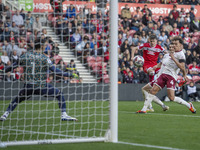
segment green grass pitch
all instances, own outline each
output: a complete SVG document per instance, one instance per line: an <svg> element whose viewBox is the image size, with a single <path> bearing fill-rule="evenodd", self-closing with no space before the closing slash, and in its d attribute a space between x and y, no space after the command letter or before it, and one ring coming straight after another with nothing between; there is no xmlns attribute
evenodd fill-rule
<svg viewBox="0 0 200 150"><path fill-rule="evenodd" d="M131 102L129 101L125 102L119 101L119 120L118 129L119 141L133 143L144 144L144 146L136 146L116 143L84 143L39 145L15 146L10 146L4 149L9 150L35 150L33 149L42 150L72 149L91 150L100 150L104 149L109 150L113 149L118 150L149 150L160 149L158 148L151 148L145 147L145 145L162 146L172 148L183 149L200 150L200 144L200 103L195 102L193 103L197 110L197 114L192 114L186 107L172 102L165 102L166 105L170 106L170 110L164 113L158 105L153 104L155 111L154 113L142 114L135 114L136 111L142 108L144 102ZM39 106L37 102L32 105L27 100L26 105L23 104L19 105L18 109L4 122L0 123L2 141L11 140L18 140L22 139L29 140L29 139L62 138L66 135L69 137L72 136L86 136L91 137L104 135L105 131L109 124L102 120L108 120L108 102L97 102L93 101L87 102L68 102L68 108L71 113L70 115L75 116L79 119L79 122L61 122L60 126L60 113L56 103L48 102L48 106L45 101ZM10 131L1 129L7 129L10 124ZM3 112L2 107L2 101L0 104L1 108L1 112ZM54 135L51 134L52 130L56 131ZM24 115L24 110L30 112ZM27 132L23 133L22 132L25 128ZM49 110L44 112L38 110ZM28 131L37 131L31 133ZM38 128L38 123L41 126ZM82 120L84 123L80 124ZM96 123L92 122L95 120ZM82 131L78 130L81 128ZM52 116L57 116L53 118ZM31 119L33 117L36 119Z"/></svg>

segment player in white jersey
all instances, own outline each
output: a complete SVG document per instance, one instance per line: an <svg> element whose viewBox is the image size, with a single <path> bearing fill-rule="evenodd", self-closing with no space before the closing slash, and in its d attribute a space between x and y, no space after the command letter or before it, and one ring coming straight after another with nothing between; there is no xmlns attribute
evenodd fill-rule
<svg viewBox="0 0 200 150"><path fill-rule="evenodd" d="M183 41L182 39L178 37L174 37L172 41L173 45L174 46L169 49L169 53L164 56L163 58L160 75L154 82L153 87L150 91L147 98L147 106L151 103L158 91L165 87L166 86L167 87L167 91L168 97L170 100L178 103L184 105L189 108L189 109L192 113L196 113L196 109L194 107L192 103L189 103L179 97L175 97L175 91L174 93L175 85L177 80L178 74L179 71L182 70L183 74L185 80L188 81L188 79L186 75L185 66L185 56L182 50L183 45Z"/></svg>

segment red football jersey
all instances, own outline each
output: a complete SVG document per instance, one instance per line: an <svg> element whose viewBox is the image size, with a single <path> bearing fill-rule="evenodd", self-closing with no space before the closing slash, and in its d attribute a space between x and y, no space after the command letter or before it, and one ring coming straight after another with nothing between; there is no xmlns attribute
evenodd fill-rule
<svg viewBox="0 0 200 150"><path fill-rule="evenodd" d="M138 47L140 49L138 50L143 50L143 57L145 61L144 62L144 66L146 65L153 66L157 65L157 63L158 57L161 52L164 52L164 48L157 44L155 47L151 47L150 44L151 43L145 43L143 44Z"/></svg>

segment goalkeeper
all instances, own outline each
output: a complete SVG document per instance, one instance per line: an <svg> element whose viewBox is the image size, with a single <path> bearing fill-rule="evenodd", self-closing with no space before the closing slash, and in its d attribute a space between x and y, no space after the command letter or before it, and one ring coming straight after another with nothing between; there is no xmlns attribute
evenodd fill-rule
<svg viewBox="0 0 200 150"><path fill-rule="evenodd" d="M47 73L49 70L53 72L57 75L64 77L66 77L70 76L70 74L62 72L61 70L57 68L53 65L52 64L50 59L44 55L42 53L40 49L40 41L36 41L38 42L35 42L35 51L33 52L28 52L21 56L18 63L14 63L13 66L5 69L5 72L10 72L13 68L17 68L19 63L24 69L24 78L25 82L24 86L20 91L18 95L9 105L7 109L3 115L1 116L0 121L5 121L10 113L15 109L18 104L28 99L33 95L40 95L45 96L56 97L58 101L59 108L61 109L61 120L64 121L77 121L77 119L67 115L66 110L66 104L65 99L62 93L59 89L54 87L51 85L46 83L47 75Z"/></svg>

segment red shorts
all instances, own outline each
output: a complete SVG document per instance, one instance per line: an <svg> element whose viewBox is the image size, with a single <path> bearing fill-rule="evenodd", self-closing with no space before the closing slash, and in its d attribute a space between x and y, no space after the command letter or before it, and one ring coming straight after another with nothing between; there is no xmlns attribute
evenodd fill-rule
<svg viewBox="0 0 200 150"><path fill-rule="evenodd" d="M153 80L154 83L152 84L155 84L161 88L161 89L165 87L166 84L167 89L171 89L174 90L175 89L176 81L172 76L165 74L161 74L154 82Z"/></svg>

